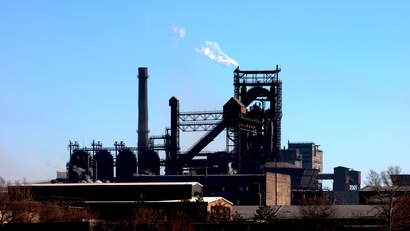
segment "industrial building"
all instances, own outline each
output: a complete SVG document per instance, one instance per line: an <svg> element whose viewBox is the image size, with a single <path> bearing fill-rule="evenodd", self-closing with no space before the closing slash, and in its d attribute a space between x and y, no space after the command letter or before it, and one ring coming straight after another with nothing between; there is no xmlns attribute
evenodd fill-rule
<svg viewBox="0 0 410 231"><path fill-rule="evenodd" d="M323 173L323 152L315 142L303 142L293 143L288 141L288 147L281 148L282 88L282 82L279 77L281 70L277 65L274 70L242 70L237 67L233 72L233 96L221 106L222 110L201 112L179 112L180 103L177 97L171 96L169 100L170 112L170 127L165 129L166 134L158 136L149 136L148 119L148 68L142 66L138 70L138 141L136 147L128 147L122 142L115 141L113 147L105 147L99 142L92 142L91 147L80 147L77 142L69 142L70 157L67 166L68 177L62 181L74 183L83 182L199 182L203 187L203 196L222 196L235 204L272 205L288 205L305 193L316 193L322 190L322 180L336 179L340 175L345 176L345 172L337 172L320 177ZM203 136L183 153L180 147L180 132L205 132ZM203 149L225 130L226 144L224 151L214 152L202 152ZM342 191L351 191L350 187L336 188ZM159 152L163 152L164 159L160 158ZM355 183L360 177L359 171Z"/></svg>
<svg viewBox="0 0 410 231"><path fill-rule="evenodd" d="M292 143L288 141L288 149L284 148L281 152L282 158L287 160L287 162L294 164L299 167L306 169L314 169L318 170L318 174L323 173L323 151L319 149L319 145L317 145L313 142L304 142ZM315 184L317 188L322 188L322 180L315 180Z"/></svg>
<svg viewBox="0 0 410 231"><path fill-rule="evenodd" d="M176 211L183 211L192 218L198 219L205 214L222 214L224 219L228 221L232 219L232 207L233 203L222 197L202 197L202 185L196 182L164 182L162 183L144 182L142 183L75 183L53 184L16 184L8 186L8 193L12 198L21 196L21 190L32 193L34 199L39 202L51 202L67 209L76 209L78 214L85 208L89 208L89 211L98 211L98 218L108 221L119 221L132 214L139 209L160 212L160 217L165 222L167 216L172 217ZM39 212L38 217L42 216Z"/></svg>
<svg viewBox="0 0 410 231"><path fill-rule="evenodd" d="M89 184L85 183L81 184L68 183L62 184L26 184L22 186L18 185L14 188L28 187L33 191L36 197L53 197L81 198L85 201L130 201L134 202L143 201L176 200L190 199L202 194L202 185L197 182L174 182L160 183L144 182L142 183L95 183ZM9 188L13 189L14 187Z"/></svg>

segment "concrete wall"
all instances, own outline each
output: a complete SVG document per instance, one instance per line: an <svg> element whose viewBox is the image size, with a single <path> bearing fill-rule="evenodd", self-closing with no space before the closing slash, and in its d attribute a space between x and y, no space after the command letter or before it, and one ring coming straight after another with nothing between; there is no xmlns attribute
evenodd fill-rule
<svg viewBox="0 0 410 231"><path fill-rule="evenodd" d="M266 205L270 206L275 205L290 205L291 203L291 179L290 175L278 174L266 172Z"/></svg>

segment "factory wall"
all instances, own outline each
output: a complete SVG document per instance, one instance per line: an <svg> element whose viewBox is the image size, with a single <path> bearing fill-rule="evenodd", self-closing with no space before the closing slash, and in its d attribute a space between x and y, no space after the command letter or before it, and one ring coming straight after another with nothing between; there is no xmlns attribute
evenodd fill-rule
<svg viewBox="0 0 410 231"><path fill-rule="evenodd" d="M271 173L266 173L266 205L270 206L277 205L290 205L291 203L291 179L290 175L279 174Z"/></svg>
<svg viewBox="0 0 410 231"><path fill-rule="evenodd" d="M193 197L202 193L202 186L196 182L165 182L163 183L93 183L43 184L27 184L18 187L26 187L30 188L38 199L50 197L73 198L80 198L86 201L135 201L164 200L180 200ZM9 192L13 193L14 188L18 186L12 185L9 188Z"/></svg>
<svg viewBox="0 0 410 231"><path fill-rule="evenodd" d="M319 173L322 173L323 169L323 151L318 149L317 146L319 146L314 144L316 143L289 143L288 141L288 149L299 149L302 156L302 168L311 169L320 169Z"/></svg>
<svg viewBox="0 0 410 231"><path fill-rule="evenodd" d="M159 176L141 175L134 177L134 182L181 182L192 181L199 182L203 187L203 197L209 197L216 196L225 198L230 201L235 205L260 205L271 204L273 203L271 198L275 198L275 173L267 173L265 174L235 174L231 175L227 174L221 175L163 175ZM278 193L278 204L283 205L289 205L291 202L291 190L290 175L278 174L278 191L282 191ZM269 196L269 202L267 201Z"/></svg>
<svg viewBox="0 0 410 231"><path fill-rule="evenodd" d="M302 156L299 149L283 149L279 152L281 152L281 160L282 162L286 162L294 165L295 167L302 168Z"/></svg>
<svg viewBox="0 0 410 231"><path fill-rule="evenodd" d="M207 177L206 181L206 185L204 185L204 196L220 196L225 198L232 202L236 205L240 204L243 205L261 205L265 203L265 196L264 192L266 191L266 175L262 174L240 174L230 175L224 174L226 175L211 175Z"/></svg>
<svg viewBox="0 0 410 231"><path fill-rule="evenodd" d="M319 146L312 142L302 143L290 143L288 140L288 149L299 149L302 157L302 168L309 169L318 169L319 173L323 173L323 151L319 150ZM316 180L316 184L318 185L318 188L321 188L322 182L322 180Z"/></svg>

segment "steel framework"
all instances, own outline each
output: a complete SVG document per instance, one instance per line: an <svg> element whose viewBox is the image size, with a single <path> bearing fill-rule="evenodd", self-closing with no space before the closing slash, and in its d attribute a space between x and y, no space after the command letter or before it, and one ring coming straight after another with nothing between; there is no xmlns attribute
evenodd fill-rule
<svg viewBox="0 0 410 231"><path fill-rule="evenodd" d="M279 78L279 72L282 70L276 65L276 70L267 70L245 71L240 70L239 67L234 70L234 97L238 99L247 107L256 101L262 105L262 111L266 112L267 118L262 118L263 122L263 126L260 134L266 139L268 139L265 148L265 161L280 161L281 133L282 103L282 82ZM238 153L242 152L238 148L241 142L241 135L239 130L235 127L227 128L226 150L230 153ZM266 102L270 104L266 110L265 106Z"/></svg>

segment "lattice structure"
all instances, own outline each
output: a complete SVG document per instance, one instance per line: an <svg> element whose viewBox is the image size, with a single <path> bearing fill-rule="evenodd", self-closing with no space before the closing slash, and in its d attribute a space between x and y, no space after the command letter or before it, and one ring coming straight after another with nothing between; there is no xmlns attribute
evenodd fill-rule
<svg viewBox="0 0 410 231"><path fill-rule="evenodd" d="M268 117L262 118L263 122L263 126L259 134L264 137L265 141L264 152L265 161L280 160L281 134L282 102L282 83L278 75L281 70L277 65L275 70L267 70L245 71L240 70L239 67L234 71L234 96L247 107L249 112L249 107L252 103L261 109L260 112L263 113ZM239 153L242 151L237 149L241 142L243 146L241 135L239 129L231 127L227 129L227 146L226 148L229 153ZM269 104L269 108L264 108L267 103ZM250 150L242 147L243 150ZM260 118L262 114L259 115Z"/></svg>
<svg viewBox="0 0 410 231"><path fill-rule="evenodd" d="M180 130L184 132L195 131L208 131L212 129L217 125L219 124L223 117L223 112L221 111L207 111L205 112L187 112L179 113L179 119L178 126Z"/></svg>

